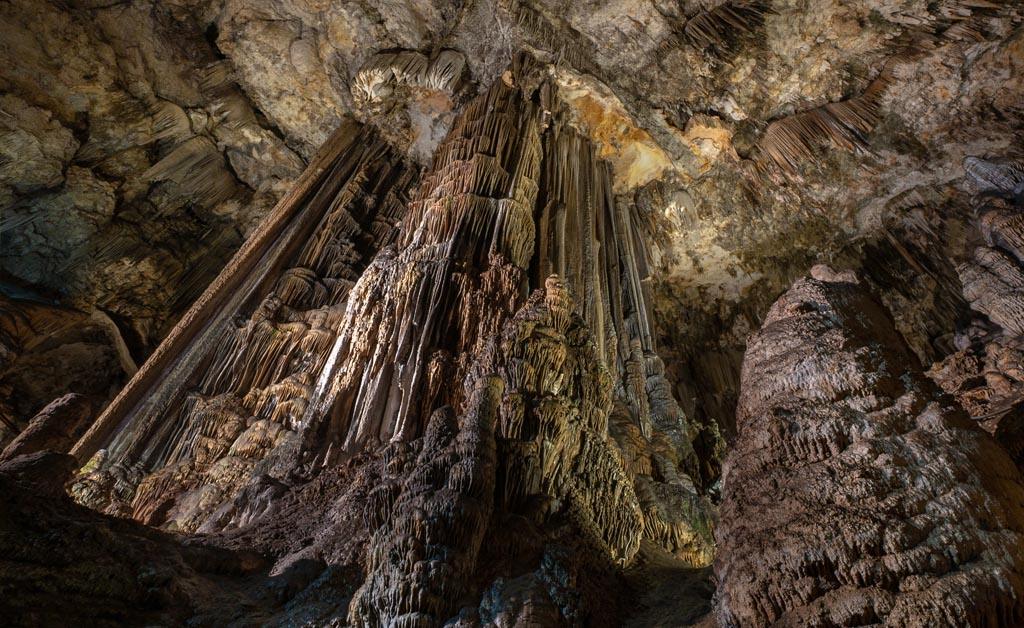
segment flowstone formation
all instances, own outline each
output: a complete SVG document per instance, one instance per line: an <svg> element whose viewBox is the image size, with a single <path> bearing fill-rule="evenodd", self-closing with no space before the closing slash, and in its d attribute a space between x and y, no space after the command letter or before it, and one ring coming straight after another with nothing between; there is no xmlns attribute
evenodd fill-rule
<svg viewBox="0 0 1024 628"><path fill-rule="evenodd" d="M1020 475L1024 465L1024 14L1020 1L952 0L473 0L6 0L0 8L0 160L0 624L67 625L458 627L527 626L657 627L1022 625ZM799 280L823 263L856 271Z"/></svg>
<svg viewBox="0 0 1024 628"><path fill-rule="evenodd" d="M394 239L412 174L369 129L340 131L343 156L330 163L291 221L273 231L274 220L259 234L198 303L132 383L78 445L79 450L103 438L110 442L97 459L105 469L79 484L73 491L83 503L152 524L173 521L176 529L195 531L205 518L235 496L251 477L266 473L258 464L270 450L287 440L297 441L306 406L329 354L350 291L374 252ZM123 406L133 411L131 423L118 426L113 414ZM169 346L190 334L194 335L175 356ZM235 319L233 309L252 308L247 318ZM198 310L213 303L222 303L216 313ZM258 258L249 269L244 263L247 258Z"/></svg>
<svg viewBox="0 0 1024 628"><path fill-rule="evenodd" d="M613 173L591 142L564 123L565 111L547 67L522 54L492 87L464 107L413 193L411 169L379 143L371 127L346 131L346 142L287 215L285 206L208 291L75 449L89 464L69 490L81 504L172 531L207 534L232 548L257 548L277 556L274 574L305 563L363 573L349 605L348 621L357 626L439 626L455 616L467 626L534 619L546 625L613 625L619 609L595 592L633 562L645 542L695 568L713 559L714 509L705 492L716 479L712 462L699 459L693 443L721 451L719 436L690 423L671 394L651 331L646 255L633 215L612 195ZM304 530L295 541L273 541L286 529Z"/></svg>
<svg viewBox="0 0 1024 628"><path fill-rule="evenodd" d="M798 281L771 309L760 332L751 338L745 359L738 417L739 436L725 463L721 521L717 530L718 616L721 626L1012 626L1024 621L1024 554L1022 550L1024 485L1010 457L915 366L915 361L884 310L876 304L852 272L838 273L816 266L812 278Z"/></svg>

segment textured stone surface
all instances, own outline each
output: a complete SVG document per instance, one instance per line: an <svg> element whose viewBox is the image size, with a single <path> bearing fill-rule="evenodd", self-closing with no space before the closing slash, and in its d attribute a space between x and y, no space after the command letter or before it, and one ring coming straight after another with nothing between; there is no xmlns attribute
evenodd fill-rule
<svg viewBox="0 0 1024 628"><path fill-rule="evenodd" d="M48 451L19 457L0 463L0 609L6 625L18 627L73 625L106 626L145 625L183 625L190 617L195 625L223 624L224 619L246 608L251 626L270 616L259 597L265 566L258 557L211 548L182 546L169 536L130 522L103 516L74 504L63 494L63 483L70 478L77 463L69 456ZM255 585L250 592L245 585Z"/></svg>
<svg viewBox="0 0 1024 628"><path fill-rule="evenodd" d="M24 430L0 453L0 460L8 460L18 456L45 450L51 450L65 454L85 432L93 418L93 405L88 398L74 393L70 393L53 401L31 420Z"/></svg>
<svg viewBox="0 0 1024 628"><path fill-rule="evenodd" d="M634 203L648 228L655 328L668 357L668 371L686 410L729 431L743 340L780 291L815 262L841 259L879 287L918 354L930 361L945 354L936 322L946 304L933 302L927 260L901 256L915 244L889 228L918 206L962 225L953 202L965 165L1019 157L1021 22L1015 3L942 2L720 2L625 0L584 4L547 0L488 0L474 3L173 0L120 3L75 2L65 6L21 0L4 5L4 53L20 61L0 69L3 103L1 204L6 207L3 262L7 274L87 311L93 304L115 314L144 356L269 208L331 131L347 118L373 122L408 155L425 164L465 100L488 87L521 47L557 64L558 80L574 107L573 123L599 144L601 155L614 163L615 192ZM765 159L783 136L802 146L786 173ZM372 104L359 95L369 75L382 91ZM397 54L403 59L399 74L384 69ZM900 258L878 269L879 253ZM464 79L457 90L448 73Z"/></svg>
<svg viewBox="0 0 1024 628"><path fill-rule="evenodd" d="M864 382L864 398L907 400L905 418L922 415L918 401L937 399L911 365L913 353L1019 463L1022 459L1020 206L1024 38L1019 3L894 1L486 0L459 4L426 0L144 0L130 2L12 0L0 7L0 107L0 292L0 441L5 443L50 401L72 390L102 409L339 127L357 138L308 217L231 285L200 341L160 361L147 381L160 381L105 423L104 449L72 489L79 499L100 509L272 557L265 587L230 579L228 600L242 589L261 600L238 621L260 624L555 625L672 625L694 621L709 602L666 596L667 582L707 596L705 566L715 553L711 540L726 437L735 437L743 349L781 292L817 262L851 267L891 313L896 332L877 322L892 368L907 368L916 392L896 395L889 380ZM201 600L192 604L196 623L228 623ZM183 623L183 613L132 615L140 623ZM889 584L877 607L889 615L902 595ZM89 517L63 503L49 512L59 519ZM116 605L137 608L142 598L120 591ZM809 378L826 398L836 381ZM820 273L818 280L842 284L850 277ZM922 452L920 467L946 449Z"/></svg>
<svg viewBox="0 0 1024 628"><path fill-rule="evenodd" d="M1021 592L1024 587L1024 556L1021 552L1022 478L1007 454L921 373L886 315L851 274L817 268L813 279L799 280L772 308L761 331L749 340L737 419L739 436L726 462L716 564L720 619L723 626L946 625L1014 625L1022 620Z"/></svg>
<svg viewBox="0 0 1024 628"><path fill-rule="evenodd" d="M706 493L715 478L714 460L697 455L698 438L720 456L720 436L691 423L674 399L653 342L645 283L646 258L633 216L614 200L612 171L592 143L571 128L556 77L528 55L519 55L504 75L460 112L413 193L408 168L368 126L354 132L245 283L216 285L232 294L212 314L213 342L200 333L172 359L147 398L101 420L115 427L69 490L80 503L170 531L216 535L217 542L238 548L259 547L277 557L270 574L296 573L295 593L325 572L344 573L354 592L345 614L337 603L325 611L358 626L441 625L450 619L487 624L534 621L572 625L615 625L618 600L601 598L601 587L618 579L646 542L680 568L710 564L715 510Z"/></svg>
<svg viewBox="0 0 1024 628"><path fill-rule="evenodd" d="M97 409L137 370L131 349L117 324L99 309L88 313L34 299L9 299L0 295L0 422L0 443L6 443L27 427L30 420L52 401L69 393L83 396Z"/></svg>

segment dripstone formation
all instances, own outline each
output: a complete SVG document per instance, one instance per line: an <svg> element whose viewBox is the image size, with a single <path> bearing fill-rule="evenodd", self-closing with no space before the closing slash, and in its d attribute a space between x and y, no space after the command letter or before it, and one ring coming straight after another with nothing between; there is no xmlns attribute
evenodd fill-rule
<svg viewBox="0 0 1024 628"><path fill-rule="evenodd" d="M344 563L363 575L348 608L347 620L357 626L432 626L505 612L486 604L488 586L538 570L517 614L571 625L614 623L614 615L599 612L609 602L587 591L632 563L645 542L696 568L711 562L714 512L693 446L701 430L689 422L673 398L654 346L646 300L644 251L631 215L613 200L611 171L588 140L563 124L561 103L544 67L523 54L489 90L466 105L413 193L410 169L381 145L369 128L349 132L347 143L278 234L251 273L239 283L226 274L199 303L222 303L144 396L132 397L146 373L141 373L77 447L102 444L69 491L82 505L176 532L214 534L231 547L260 546L279 554L276 571L299 560L321 565ZM318 541L265 547L272 531L308 528ZM555 590L549 571L579 573ZM520 548L502 533L506 524L521 528ZM305 509L280 508L294 499L306 502ZM188 316L171 339L187 332ZM338 472L355 480L334 484Z"/></svg>
<svg viewBox="0 0 1024 628"><path fill-rule="evenodd" d="M886 315L852 273L816 267L812 278L799 281L772 307L760 332L749 340L737 419L739 436L723 467L724 482L716 561L720 621L722 626L971 626L1018 625L1024 618L1024 555L1022 517L1024 488L1013 460L921 372Z"/></svg>
<svg viewBox="0 0 1024 628"><path fill-rule="evenodd" d="M1024 621L1024 4L978 0L473 0L6 0L0 11L0 625L336 628L851 628L1016 627Z"/></svg>

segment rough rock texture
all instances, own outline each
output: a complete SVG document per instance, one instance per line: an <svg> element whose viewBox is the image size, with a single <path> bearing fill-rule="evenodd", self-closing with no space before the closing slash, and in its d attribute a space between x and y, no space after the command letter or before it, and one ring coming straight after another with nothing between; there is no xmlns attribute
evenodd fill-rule
<svg viewBox="0 0 1024 628"><path fill-rule="evenodd" d="M614 625L619 609L598 591L635 560L644 541L682 566L705 567L713 557L714 508L704 492L716 477L712 457L722 451L718 432L691 424L671 394L652 336L646 285L646 260L633 216L614 200L612 171L592 143L571 128L556 80L544 65L524 54L485 92L465 105L414 192L406 194L413 177L368 125L360 128L318 178L245 282L229 280L232 267L210 288L231 297L217 302L205 297L182 319L189 322L206 303L218 303L204 328L147 383L146 365L121 395L147 385L135 404L115 402L77 447L102 446L69 490L84 505L178 532L212 534L229 547L260 547L276 556L270 573L342 573L354 590L346 618L357 626L439 626L456 617L467 625L535 621L551 625Z"/></svg>
<svg viewBox="0 0 1024 628"><path fill-rule="evenodd" d="M182 625L190 617L195 625L224 625L223 619L247 610L255 625L269 605L258 596L266 566L258 557L214 548L181 546L167 535L137 524L104 516L73 504L63 492L63 483L73 475L76 464L72 457L47 451L10 459L0 464L0 611L6 625L21 628L68 625L95 626L158 625ZM245 585L253 585L252 596Z"/></svg>
<svg viewBox="0 0 1024 628"><path fill-rule="evenodd" d="M344 155L326 168L316 186L300 202L302 208L239 286L225 286L223 291L232 293L227 314L218 315L183 356L172 356L170 371L160 374L157 385L134 408L134 424L104 437L111 441L101 456L109 459L109 468L75 489L81 500L114 513L129 513L150 525L172 521L177 529L193 532L251 479L260 477L268 471L259 464L276 445L300 441L307 407L329 358L353 285L375 252L395 238L396 224L404 209L405 195L414 175L368 128L348 132ZM235 317L240 307L252 308L248 318ZM280 474L299 463L293 459Z"/></svg>
<svg viewBox="0 0 1024 628"><path fill-rule="evenodd" d="M117 324L102 311L95 309L90 313L35 300L23 300L0 297L0 426L0 443L6 443L27 427L28 422L52 401L70 392L87 397L96 409L125 383L137 369L133 356Z"/></svg>
<svg viewBox="0 0 1024 628"><path fill-rule="evenodd" d="M196 364L184 390L166 397L170 406L148 403L135 410L101 453L103 471L75 488L84 503L123 513L129 500L134 517L155 524L169 522L190 532L240 490L252 473L284 476L302 464L314 471L389 441L409 441L422 436L427 418L441 406L461 407L466 397L458 384L524 298L531 267L558 269L578 283L585 297L578 307L571 301L562 306L567 316L576 310L597 331L598 347L592 358L618 374L601 393L571 388L570 402L595 404L606 417L614 392L618 406L612 431L644 493L651 531L673 550L689 551L691 518L658 511L662 500L682 500L694 514L705 510L695 492L703 478L693 446L697 435L667 390L650 337L630 219L619 213L609 194L610 177L586 140L556 127L542 137L541 121L557 110L553 87L528 57L522 57L508 76L470 104L455 123L410 204L398 250L384 249L350 291L345 273L359 272L343 249L360 233L341 227L353 219L372 235L369 251L383 245L409 179L382 174L383 157L357 143L338 163L352 182L316 193L338 195L294 263L282 262L284 270L265 269L267 286L280 273L266 297L256 291L240 303L257 303L245 324L232 329L233 342L197 346L189 352L211 355ZM601 440L609 432L605 418L582 420ZM519 357L531 369L543 369L544 352ZM523 426L508 425L502 435L519 439ZM548 384L530 383L532 395L546 394ZM546 111L523 97L536 90ZM366 180L380 187L371 194L359 187ZM706 548L694 550L704 563L711 558Z"/></svg>
<svg viewBox="0 0 1024 628"><path fill-rule="evenodd" d="M1024 248L1021 227L1024 216L1017 190L1024 178L1017 162L991 161L969 158L964 164L969 186L975 193L975 229L983 241L957 269L963 285L963 296L975 313L959 326L954 336L956 350L932 366L928 374L947 392L953 394L975 419L998 440L1020 466L1024 463L1024 383L1024 347L1018 311L1022 294L1019 286Z"/></svg>
<svg viewBox="0 0 1024 628"><path fill-rule="evenodd" d="M716 563L720 619L722 626L970 626L1015 625L1024 619L1024 554L1021 550L1023 484L1009 456L916 368L914 359L885 314L851 272L837 274L818 266L813 279L799 280L770 310L762 330L750 339L744 363L736 442L726 461Z"/></svg>
<svg viewBox="0 0 1024 628"><path fill-rule="evenodd" d="M600 156L614 164L615 194L639 216L649 253L652 323L675 395L698 423L716 423L729 435L744 340L779 293L816 261L856 266L880 292L915 351L928 362L943 356L947 300L960 288L936 290L931 265L947 262L957 253L948 247L940 260L914 255L915 235L891 228L917 210L933 213L954 232L966 222L957 198L964 157L1020 158L1021 12L1016 2L796 2L615 0L581 4L559 0L485 0L470 3L285 0L153 0L123 3L16 1L3 5L3 54L19 61L0 68L1 109L0 170L4 272L18 282L87 312L95 304L115 317L141 361L298 173L335 127L351 118L374 123L401 151L426 164L465 99L486 89L522 47L553 64L576 126L599 145Z"/></svg>
<svg viewBox="0 0 1024 628"><path fill-rule="evenodd" d="M70 393L53 401L31 420L26 428L0 452L0 461L11 459L18 456L45 450L50 450L65 453L83 436L93 419L93 405L88 398L74 393Z"/></svg>
<svg viewBox="0 0 1024 628"><path fill-rule="evenodd" d="M930 372L1020 463L1024 458L1021 238L1024 41L1020 3L973 0L770 0L478 0L471 2L348 0L11 0L0 10L0 217L0 444L12 440L50 402L70 391L87 397L99 418L72 450L89 466L71 487L76 499L102 510L239 550L256 548L272 562L265 587L225 577L228 599L243 589L261 600L232 618L199 599L178 613L132 615L141 623L435 625L673 625L690 622L708 606L707 575L726 438L735 438L743 349L779 294L816 262L851 267L891 313L897 334L883 333L890 368L939 362ZM884 380L863 397L936 399L915 373L904 395ZM52 519L100 521L71 506L28 501L24 509L48 508ZM930 468L940 446L905 468ZM123 590L114 596L128 608L142 603ZM875 598L900 601L890 582ZM674 584L705 599L665 594ZM1008 491L986 486L995 505ZM905 420L922 413L909 399ZM189 581L195 569L169 569ZM117 539L140 528L116 527Z"/></svg>

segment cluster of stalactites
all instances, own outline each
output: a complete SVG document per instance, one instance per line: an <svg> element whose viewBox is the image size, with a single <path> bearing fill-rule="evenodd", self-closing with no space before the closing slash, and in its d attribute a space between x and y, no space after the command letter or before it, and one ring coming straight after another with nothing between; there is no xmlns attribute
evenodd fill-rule
<svg viewBox="0 0 1024 628"><path fill-rule="evenodd" d="M541 159L540 112L517 83L529 68L521 64L510 73L510 81L500 81L465 107L434 156L433 165L410 202L398 249L380 256L357 284L331 359L334 369L330 387L315 408L329 413L331 419L311 435L309 447L332 447L329 462L337 451L352 454L386 441L417 439L433 409L446 405L459 408L463 400L460 383L474 356L525 298L526 272L533 250L534 231L533 210L536 200Z"/></svg>
<svg viewBox="0 0 1024 628"><path fill-rule="evenodd" d="M349 152L329 168L325 183L308 198L306 212L316 212L311 238L278 244L295 250L279 270L267 269L269 286L248 317L229 324L184 391L147 430L146 422L132 421L111 444L109 466L81 482L72 491L82 502L121 514L129 514L145 523L170 525L193 532L240 491L269 452L301 431L317 381L322 375L342 321L349 292L374 251L395 239L413 174L370 130L364 130L355 140Z"/></svg>
<svg viewBox="0 0 1024 628"><path fill-rule="evenodd" d="M545 138L534 269L536 274L556 273L572 286L578 299L575 311L588 323L600 357L611 372L620 428L616 433L616 441L622 436L629 451L625 461L632 477L656 475L669 481L673 488L662 485L652 494L699 505L703 515L695 528L678 529L665 522L651 524L651 538L688 559L699 553L701 565L708 562L711 550L710 505L701 502L691 478L700 481L699 465L693 446L695 430L673 397L662 362L654 350L649 307L648 262L643 238L628 204L616 202L612 190L613 177L608 163L598 157L595 143L560 123L557 103L552 101L553 123ZM649 501L647 509L655 518L668 509L661 498ZM700 538L696 544L679 543L678 538Z"/></svg>
<svg viewBox="0 0 1024 628"><path fill-rule="evenodd" d="M411 442L422 436L440 407L462 408L476 389L462 384L476 363L500 364L505 391L500 400L497 494L505 508L519 509L538 500L566 504L564 511L617 561L628 563L645 535L698 565L708 562L710 511L687 476L693 454L686 420L673 400L652 345L644 285L646 259L628 208L614 203L611 171L589 140L559 124L542 133L558 112L551 84L535 85L531 65L520 58L507 75L466 107L436 153L432 167L409 202L400 243L384 248L364 270L367 254L392 239L407 176L376 148L345 170L347 182L321 201L326 210L249 318L230 329L182 400L121 474L132 514L149 523L171 522L181 530L211 529L209 521L249 521L251 514L232 512L232 499L258 473L267 472L270 451L289 449L293 458L329 464L388 443ZM562 281L552 276L524 308L530 274L564 271L581 298L577 304ZM420 534L419 524L405 522L400 537ZM406 577L398 574L368 583L369 596L377 585ZM413 612L402 605L384 614L392 617ZM353 611L371 625L374 611ZM682 519L672 514L678 502L688 509ZM380 555L374 569L390 569ZM617 407L613 430L608 419Z"/></svg>
<svg viewBox="0 0 1024 628"><path fill-rule="evenodd" d="M616 445L608 436L607 414L612 404L612 382L582 318L576 313L572 297L557 275L547 278L545 291L537 293L506 327L501 339L501 358L505 388L497 431L499 457L498 494L503 505L514 510L540 497L567 501L570 515L582 529L604 544L610 556L624 563L629 561L638 549L643 525L638 501Z"/></svg>
<svg viewBox="0 0 1024 628"><path fill-rule="evenodd" d="M371 104L383 100L393 92L396 87L410 87L453 94L459 87L465 68L465 57L455 50L443 50L430 57L414 50L405 50L397 52L375 54L367 59L357 72L352 82L352 94L359 104Z"/></svg>
<svg viewBox="0 0 1024 628"><path fill-rule="evenodd" d="M469 103L435 153L432 167L410 204L402 244L415 248L439 247L446 259L483 269L490 255L498 255L519 268L526 268L532 255L534 235L533 207L537 196L541 151L536 106L521 96L519 89L499 81L485 94Z"/></svg>

